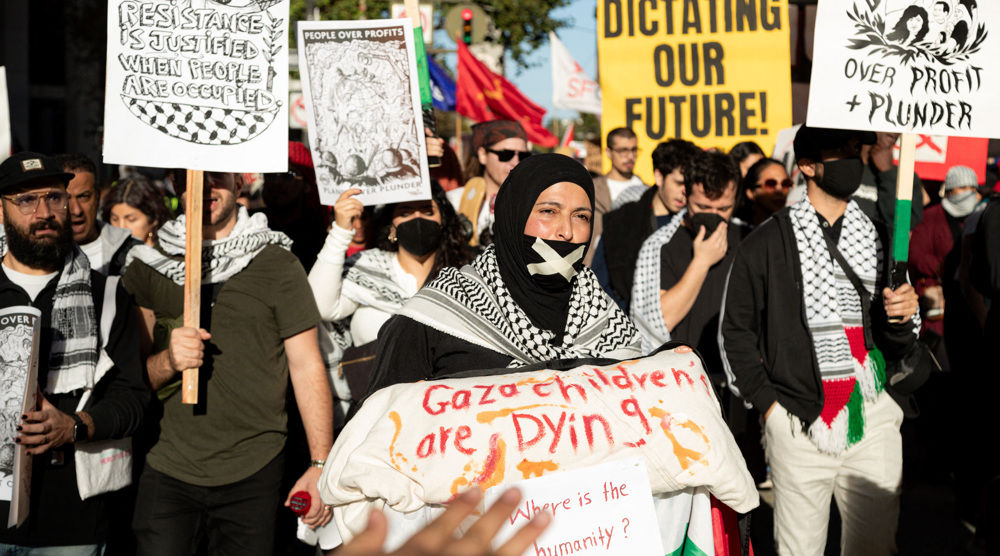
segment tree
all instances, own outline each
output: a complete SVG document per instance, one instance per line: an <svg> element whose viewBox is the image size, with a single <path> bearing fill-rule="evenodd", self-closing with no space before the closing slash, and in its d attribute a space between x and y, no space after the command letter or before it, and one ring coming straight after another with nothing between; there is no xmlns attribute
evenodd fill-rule
<svg viewBox="0 0 1000 556"><path fill-rule="evenodd" d="M475 2L489 14L499 35L499 43L503 45L518 68L528 68L527 54L547 41L549 31L556 31L565 26L568 22L550 17L551 10L570 4L570 0L536 0L525 2L514 0L482 0ZM390 2L385 0L361 0L355 1L333 0L311 0L317 9L321 20L347 20L388 18L390 13ZM307 20L307 0L291 0L291 21ZM459 2L451 1L444 2L434 1L437 16L434 28L443 28L446 12Z"/></svg>

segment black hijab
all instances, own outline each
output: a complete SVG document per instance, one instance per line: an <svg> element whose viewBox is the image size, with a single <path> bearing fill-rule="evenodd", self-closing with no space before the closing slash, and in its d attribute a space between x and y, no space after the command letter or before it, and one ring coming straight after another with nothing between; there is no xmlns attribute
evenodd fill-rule
<svg viewBox="0 0 1000 556"><path fill-rule="evenodd" d="M545 289L535 283L528 271L523 249L524 230L536 200L547 187L563 182L569 182L580 186L587 193L593 211L595 194L593 179L583 166L574 159L560 154L551 153L531 156L517 165L502 184L496 198L494 212L494 239L499 270L504 283L513 298L536 326L556 333L557 339L561 339L565 326L570 298L575 279L556 291ZM581 245L589 247L590 239ZM591 220L591 234L594 224Z"/></svg>

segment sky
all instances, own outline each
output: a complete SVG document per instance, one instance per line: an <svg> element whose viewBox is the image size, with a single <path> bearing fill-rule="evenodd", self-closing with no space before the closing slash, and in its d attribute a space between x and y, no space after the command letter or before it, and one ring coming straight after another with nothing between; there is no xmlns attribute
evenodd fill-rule
<svg viewBox="0 0 1000 556"><path fill-rule="evenodd" d="M597 78L596 17L596 0L574 0L570 5L553 11L552 17L567 21L567 26L557 32L560 39L578 63L591 78ZM508 59L506 65L506 77L535 103L546 109L545 121L552 117L564 119L575 119L578 115L577 111L563 109L555 110L552 105L551 51L547 42L528 56L528 60L537 66L517 72L516 65ZM443 30L435 33L435 47L453 49L454 44ZM444 57L446 63L451 70L455 69L457 63L456 54L449 54Z"/></svg>

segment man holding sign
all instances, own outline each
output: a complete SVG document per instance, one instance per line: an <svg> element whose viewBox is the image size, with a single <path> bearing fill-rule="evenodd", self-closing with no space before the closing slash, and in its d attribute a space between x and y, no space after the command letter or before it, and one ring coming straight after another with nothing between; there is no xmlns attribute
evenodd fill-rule
<svg viewBox="0 0 1000 556"><path fill-rule="evenodd" d="M765 453L770 464L775 494L775 540L780 554L821 555L825 549L831 493L836 499L842 520L842 554L894 554L902 467L902 445L899 429L903 416L894 389L903 390L892 370L917 348L917 297L909 283L891 290L887 235L849 198L859 186L864 168L860 155L861 145L875 143L875 133L802 127L793 142L799 168L807 180L807 197L775 214L742 242L729 275L720 328L720 346L731 389L755 406L764 416Z"/></svg>
<svg viewBox="0 0 1000 556"><path fill-rule="evenodd" d="M183 315L185 215L164 225L159 231L160 249L141 246L134 249L124 283L143 314L143 346L154 346L147 360L148 381L164 403L159 436L151 450L140 482L134 524L140 554L176 555L194 552L205 520L212 553L271 555L280 495L286 427L286 387L291 380L308 439L312 464L290 492L307 491L314 502L303 520L310 527L329 522L331 511L320 503L316 483L332 443L332 397L317 342L319 314L311 294L303 267L289 250L291 241L283 234L269 230L264 215L251 216L236 201L243 186L241 174L205 172L203 224L203 328L179 327ZM201 368L200 398L195 406L184 405L178 391L181 370Z"/></svg>

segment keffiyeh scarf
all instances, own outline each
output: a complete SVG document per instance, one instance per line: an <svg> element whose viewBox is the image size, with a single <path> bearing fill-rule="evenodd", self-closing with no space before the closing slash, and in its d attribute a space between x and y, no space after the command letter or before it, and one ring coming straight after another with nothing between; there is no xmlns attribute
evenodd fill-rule
<svg viewBox="0 0 1000 556"><path fill-rule="evenodd" d="M266 216L260 212L251 216L244 207L240 206L235 227L227 237L215 240L203 240L202 255L202 280L204 284L223 283L245 269L259 252L269 245L276 244L290 251L292 242L286 235L269 229ZM126 260L126 268L133 260L138 259L178 285L183 285L185 277L185 262L171 257L184 255L186 240L186 214L166 223L157 232L161 251L145 245L137 246L130 251Z"/></svg>
<svg viewBox="0 0 1000 556"><path fill-rule="evenodd" d="M634 273L630 310L631 317L642 337L642 353L648 354L670 339L670 333L665 324L660 301L661 277L661 258L662 246L669 242L682 223L687 208L678 211L668 223L657 230L644 241L639 252Z"/></svg>
<svg viewBox="0 0 1000 556"><path fill-rule="evenodd" d="M569 305L565 333L561 345L549 344L557 334L535 326L511 296L501 277L497 264L495 246L491 246L471 264L460 269L444 268L436 280L426 286L403 307L400 313L437 330L469 342L512 357L511 367L557 359L604 357L618 359L634 358L640 354L640 339L637 331L628 318L603 292L594 274L586 268L576 276Z"/></svg>
<svg viewBox="0 0 1000 556"><path fill-rule="evenodd" d="M342 287L342 294L360 304L372 307L391 314L398 312L409 296L394 279L396 253L375 249L369 249L359 253L356 259L346 263L348 267Z"/></svg>
<svg viewBox="0 0 1000 556"><path fill-rule="evenodd" d="M52 339L49 357L49 367L45 391L50 394L68 393L83 388L94 388L98 356L98 336L96 315L91 288L90 264L88 258L76 245L67 256L56 285L51 316ZM0 233L0 258L7 254L6 237Z"/></svg>
<svg viewBox="0 0 1000 556"><path fill-rule="evenodd" d="M797 245L803 282L803 295L808 327L812 336L822 382L824 405L820 416L807 428L811 441L823 452L836 455L863 439L865 430L864 402L874 402L885 387L885 362L877 346L868 351L865 344L863 307L861 298L845 272L829 252L817 213L807 197L791 208L790 215ZM883 248L875 227L852 199L847 206L837 247L863 284L867 295L875 301L878 274L883 256Z"/></svg>

